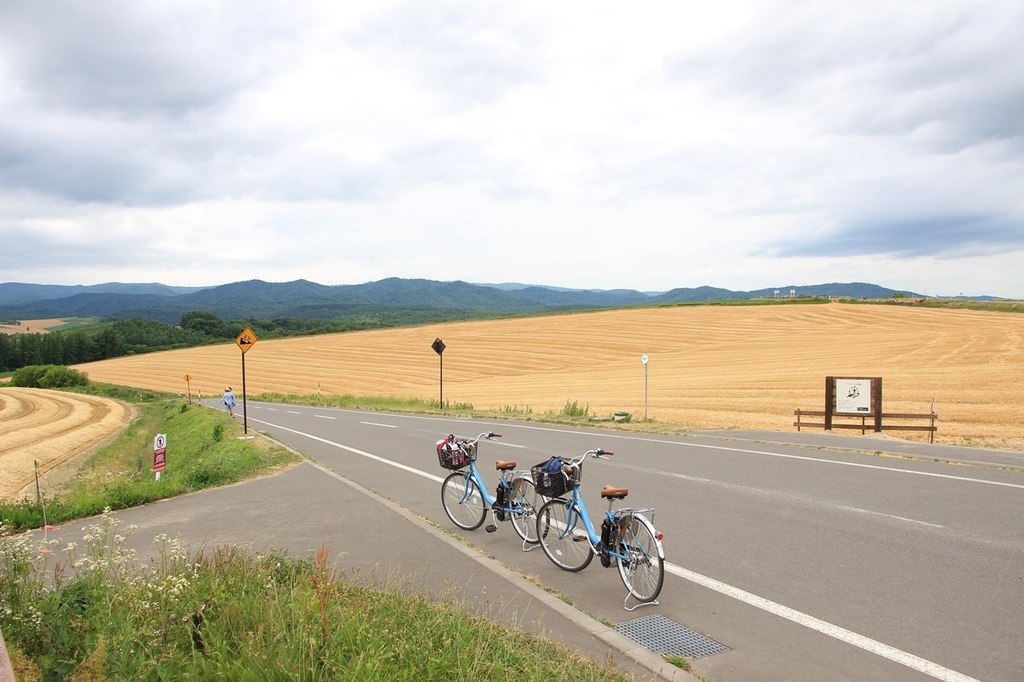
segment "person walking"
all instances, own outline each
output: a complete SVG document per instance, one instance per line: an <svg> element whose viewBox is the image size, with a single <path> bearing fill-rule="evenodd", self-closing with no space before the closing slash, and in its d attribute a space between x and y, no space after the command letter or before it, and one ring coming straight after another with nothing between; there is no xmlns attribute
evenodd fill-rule
<svg viewBox="0 0 1024 682"><path fill-rule="evenodd" d="M225 390L224 394L220 402L222 402L225 406L230 415L233 417L233 408L236 402L230 386L227 386Z"/></svg>

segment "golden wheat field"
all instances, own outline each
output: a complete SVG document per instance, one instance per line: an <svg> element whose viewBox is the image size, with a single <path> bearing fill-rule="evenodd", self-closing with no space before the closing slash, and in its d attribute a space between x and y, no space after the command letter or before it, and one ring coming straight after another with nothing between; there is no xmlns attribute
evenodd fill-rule
<svg viewBox="0 0 1024 682"><path fill-rule="evenodd" d="M981 444L1024 450L1024 316L1011 313L832 303L815 305L693 306L630 309L499 320L461 322L258 342L245 355L248 396L264 392L342 394L438 399L441 362L430 346L436 337L444 340L443 389L446 403L470 403L477 409L529 408L536 414L560 410L570 401L598 416L626 410L639 420L644 412L645 378L641 355L649 355L647 401L648 419L692 428L793 430L794 409L823 410L825 376L883 377L883 412L928 413L934 407L940 418L936 442ZM77 366L94 380L165 391L186 392L185 375L191 375L191 394L216 401L227 384L241 394L241 351L229 344L121 358Z"/></svg>

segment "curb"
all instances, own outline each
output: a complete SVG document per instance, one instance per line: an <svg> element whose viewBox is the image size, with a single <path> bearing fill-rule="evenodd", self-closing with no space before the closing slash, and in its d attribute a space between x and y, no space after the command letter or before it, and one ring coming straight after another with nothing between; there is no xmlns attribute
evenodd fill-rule
<svg viewBox="0 0 1024 682"><path fill-rule="evenodd" d="M693 676L688 672L666 662L661 656L565 602L556 595L548 592L479 550L469 546L421 517L398 504L348 479L342 475L306 457L308 464L386 507L406 520L474 561L497 576L504 579L529 596L552 609L575 625L618 651L624 656L662 680L694 680Z"/></svg>

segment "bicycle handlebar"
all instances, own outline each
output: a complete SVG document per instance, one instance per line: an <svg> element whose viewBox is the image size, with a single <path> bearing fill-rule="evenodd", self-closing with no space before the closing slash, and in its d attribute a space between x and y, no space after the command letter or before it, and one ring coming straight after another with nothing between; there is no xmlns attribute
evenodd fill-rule
<svg viewBox="0 0 1024 682"><path fill-rule="evenodd" d="M582 455L565 461L563 468L570 471L574 468L581 465L588 455L595 458L605 458L614 454L613 451L598 448L598 449L589 450Z"/></svg>
<svg viewBox="0 0 1024 682"><path fill-rule="evenodd" d="M491 431L492 432L485 432L481 433L475 438L471 439L463 437L458 437L453 434L449 434L448 439L449 441L466 443L475 445L480 439L500 438L502 434Z"/></svg>

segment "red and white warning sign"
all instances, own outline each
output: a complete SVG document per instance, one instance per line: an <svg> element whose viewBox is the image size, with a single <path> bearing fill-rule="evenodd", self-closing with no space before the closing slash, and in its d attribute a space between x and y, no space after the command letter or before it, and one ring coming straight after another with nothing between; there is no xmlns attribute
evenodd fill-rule
<svg viewBox="0 0 1024 682"><path fill-rule="evenodd" d="M166 467L166 434L157 434L154 439L154 451L153 470L158 473L164 471Z"/></svg>

